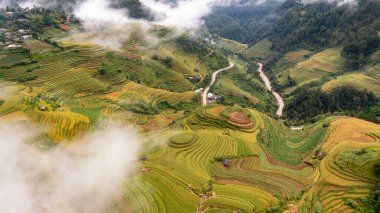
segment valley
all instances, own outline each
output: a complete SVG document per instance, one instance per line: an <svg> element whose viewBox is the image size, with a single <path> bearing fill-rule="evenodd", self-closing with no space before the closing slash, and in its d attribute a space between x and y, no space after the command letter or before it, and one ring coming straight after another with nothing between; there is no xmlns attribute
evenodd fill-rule
<svg viewBox="0 0 380 213"><path fill-rule="evenodd" d="M0 142L0 167L3 173L0 183L0 209L5 212L186 212L308 213L363 212L374 213L380 211L380 18L380 3L375 0L358 0L356 4L327 1L304 2L296 0L239 1L183 1L119 0L63 1L57 6L54 1L15 1L0 1Z"/></svg>

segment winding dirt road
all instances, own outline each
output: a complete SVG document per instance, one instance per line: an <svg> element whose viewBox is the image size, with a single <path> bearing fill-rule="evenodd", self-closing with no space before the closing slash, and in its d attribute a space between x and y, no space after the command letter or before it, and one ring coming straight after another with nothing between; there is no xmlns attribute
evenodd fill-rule
<svg viewBox="0 0 380 213"><path fill-rule="evenodd" d="M207 106L208 102L207 104L207 94L208 94L211 87L215 82L216 80L216 78L219 73L232 68L234 67L234 63L230 62L229 63L230 65L228 67L220 69L216 71L212 74L211 82L210 82L209 86L207 86L202 95L202 104L203 106Z"/></svg>
<svg viewBox="0 0 380 213"><path fill-rule="evenodd" d="M276 113L277 115L281 117L283 113L284 106L285 106L283 99L275 90L273 90L269 79L265 74L263 71L263 66L261 63L257 63L259 66L258 71L260 74L260 76L264 82L265 85L268 90L271 91L271 92L276 99L277 101L278 109Z"/></svg>

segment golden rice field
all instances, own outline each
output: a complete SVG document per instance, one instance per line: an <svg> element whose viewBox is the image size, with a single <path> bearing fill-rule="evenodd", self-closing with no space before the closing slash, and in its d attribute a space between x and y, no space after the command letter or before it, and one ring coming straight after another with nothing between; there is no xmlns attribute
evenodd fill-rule
<svg viewBox="0 0 380 213"><path fill-rule="evenodd" d="M322 86L322 90L326 92L330 92L336 88L340 86L346 85L354 87L360 89L366 89L369 91L373 91L376 96L380 96L380 62L375 65L370 67L366 70L362 72L356 72L343 75L339 76L332 80L327 82Z"/></svg>
<svg viewBox="0 0 380 213"><path fill-rule="evenodd" d="M345 201L349 198L359 203L361 197L366 197L372 186L377 183L370 170L365 170L371 174L359 171L364 166L369 166L368 163L374 163L378 157L370 158L368 162L359 156L363 154L357 151L368 148L368 152L373 152L378 154L380 147L378 139L374 138L369 134L375 132L380 133L380 126L372 123L357 119L351 118L336 118L331 125L331 132L328 139L321 147L328 153L326 157L321 163L317 181L304 196L300 203L303 205L302 209L309 210L313 202L312 199L318 197L319 201L325 212L356 212L349 206L345 205ZM341 164L342 159L353 159L346 156L339 157L351 150L357 156L357 160L351 163ZM360 162L361 158L365 161Z"/></svg>
<svg viewBox="0 0 380 213"><path fill-rule="evenodd" d="M325 76L327 76L331 74L339 71L343 71L344 61L340 54L340 49L328 49L321 52L311 56L309 59L302 61L298 63L293 67L283 72L281 77L277 80L281 83L281 82L286 80L287 76L289 76L296 81L297 85L300 86L304 84L309 82L318 80Z"/></svg>

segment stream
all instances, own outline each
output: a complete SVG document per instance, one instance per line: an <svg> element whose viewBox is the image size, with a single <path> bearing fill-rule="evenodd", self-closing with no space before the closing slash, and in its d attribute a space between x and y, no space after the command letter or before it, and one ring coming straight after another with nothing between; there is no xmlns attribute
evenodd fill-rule
<svg viewBox="0 0 380 213"><path fill-rule="evenodd" d="M276 114L277 115L281 117L283 114L283 110L285 105L282 97L276 91L272 89L271 83L269 79L266 75L263 70L263 66L261 63L257 63L259 66L258 71L260 74L260 76L264 82L264 83L266 87L272 94L276 99L278 108Z"/></svg>

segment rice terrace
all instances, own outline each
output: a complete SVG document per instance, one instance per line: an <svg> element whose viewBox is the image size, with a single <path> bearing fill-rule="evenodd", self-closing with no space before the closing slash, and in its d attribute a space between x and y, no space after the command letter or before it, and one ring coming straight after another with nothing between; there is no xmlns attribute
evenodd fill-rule
<svg viewBox="0 0 380 213"><path fill-rule="evenodd" d="M214 213L218 212L317 213L380 213L380 13L380 2L376 0L172 0L0 0L0 193L0 212L84 212L133 212Z"/></svg>

